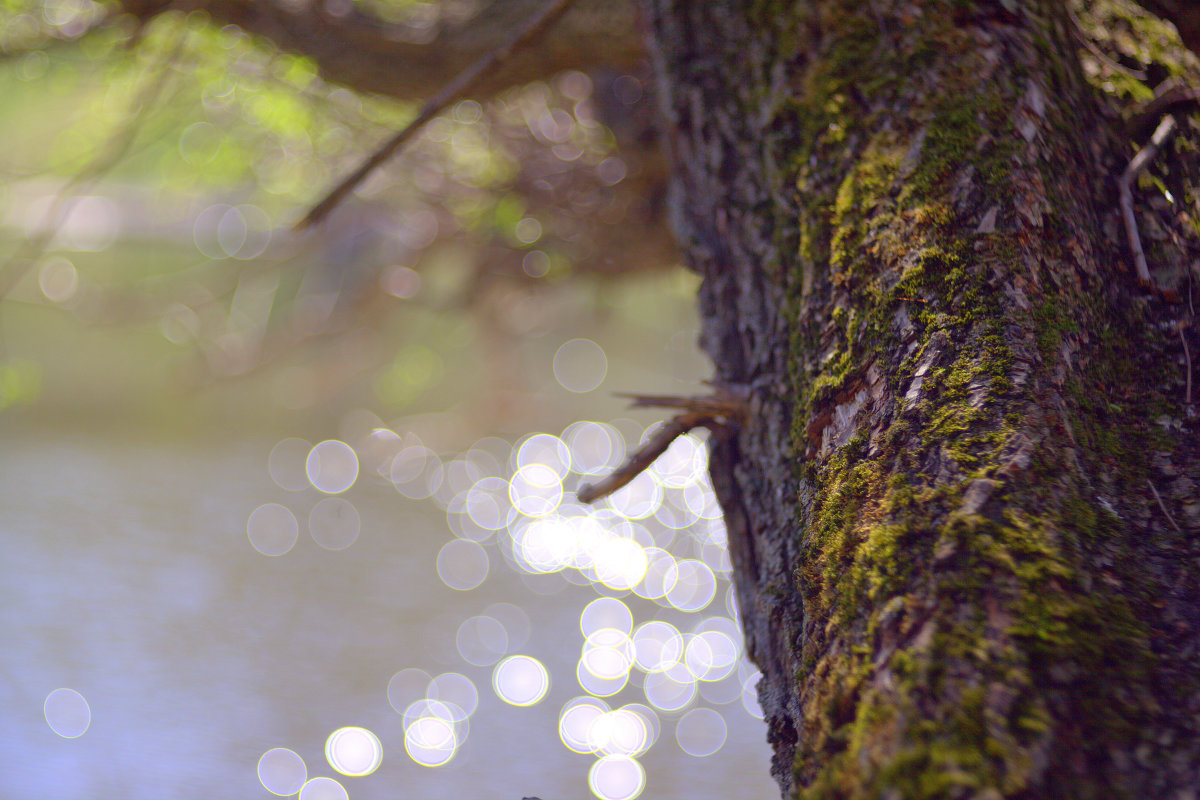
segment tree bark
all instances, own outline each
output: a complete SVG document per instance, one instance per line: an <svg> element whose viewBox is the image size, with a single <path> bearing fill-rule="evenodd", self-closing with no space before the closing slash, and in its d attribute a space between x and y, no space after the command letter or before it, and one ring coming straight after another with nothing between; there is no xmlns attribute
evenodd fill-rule
<svg viewBox="0 0 1200 800"><path fill-rule="evenodd" d="M773 773L785 794L811 798L1195 798L1200 787L1200 585L1197 423L1191 409L1191 354L1200 351L1189 300L1196 232L1174 224L1195 212L1195 182L1170 190L1178 205L1139 192L1140 222L1151 235L1156 280L1186 276L1183 302L1137 283L1118 222L1116 181L1134 151L1121 118L1148 89L1131 87L1128 66L1094 59L1083 70L1077 21L1062 3L871 0L791 2L648 0L650 36L675 166L675 226L689 264L702 274L703 342L722 384L750 394L750 420L712 446L713 483L724 506L748 651L764 673L760 694L774 751ZM1079 23L1154 47L1168 70L1199 86L1195 60L1126 2L1095 2L1075 8ZM1194 177L1196 126L1189 126L1156 174L1188 184Z"/></svg>

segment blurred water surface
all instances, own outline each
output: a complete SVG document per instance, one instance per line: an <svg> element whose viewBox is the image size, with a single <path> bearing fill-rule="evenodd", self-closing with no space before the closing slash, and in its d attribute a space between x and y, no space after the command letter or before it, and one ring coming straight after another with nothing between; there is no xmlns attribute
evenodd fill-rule
<svg viewBox="0 0 1200 800"><path fill-rule="evenodd" d="M358 473L347 491L337 484L337 463L301 442L211 435L184 437L25 424L4 429L0 495L0 798L80 798L271 797L268 788L309 798L492 797L773 797L763 723L753 716L753 671L735 649L722 656L730 630L718 521L703 507L704 477L677 461L663 466L648 489L610 504L598 518L610 533L584 564L581 531L597 514L570 505L579 477L560 461L567 436L545 436L514 452L494 438L465 456L432 453L414 468L414 441L388 431L354 444ZM711 602L689 612L701 589L667 591L707 565L717 578ZM576 530L574 555L542 537L552 525ZM544 665L549 687L539 698L536 675L518 669L528 663ZM569 456L586 457L582 433ZM469 563L484 555L484 575Z"/></svg>

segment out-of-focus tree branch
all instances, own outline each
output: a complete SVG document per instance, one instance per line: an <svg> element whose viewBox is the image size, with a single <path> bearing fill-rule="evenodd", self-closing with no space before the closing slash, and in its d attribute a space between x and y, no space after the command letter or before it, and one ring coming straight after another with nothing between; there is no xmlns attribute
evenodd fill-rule
<svg viewBox="0 0 1200 800"><path fill-rule="evenodd" d="M1139 5L1175 25L1185 46L1194 52L1200 53L1200 6L1193 0L1137 0Z"/></svg>
<svg viewBox="0 0 1200 800"><path fill-rule="evenodd" d="M118 0L122 9L144 22L167 10L204 11L219 23L230 24L268 40L281 50L313 59L324 79L360 91L407 99L429 97L465 69L499 46L544 5L544 0L492 0L480 4L477 12L465 19L444 18L427 25L408 25L383 20L348 2L334 14L326 2L289 3L276 0ZM588 70L600 66L621 70L635 67L644 56L632 0L582 0L569 11L550 34L514 56L473 91L476 97L488 97L511 87L543 79L568 69Z"/></svg>

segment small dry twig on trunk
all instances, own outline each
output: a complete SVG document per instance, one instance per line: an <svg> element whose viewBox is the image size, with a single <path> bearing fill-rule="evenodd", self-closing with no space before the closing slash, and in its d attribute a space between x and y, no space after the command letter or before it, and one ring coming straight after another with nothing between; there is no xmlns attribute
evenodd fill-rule
<svg viewBox="0 0 1200 800"><path fill-rule="evenodd" d="M664 395L621 395L632 399L631 407L664 407L685 409L684 413L677 415L655 430L648 440L616 470L597 483L580 485L576 496L581 502L590 504L621 489L648 468L679 437L698 427L706 427L715 432L734 421L744 419L747 413L747 406L744 400L723 393L711 396L691 397Z"/></svg>
<svg viewBox="0 0 1200 800"><path fill-rule="evenodd" d="M372 172L395 153L426 123L449 105L475 87L492 70L501 64L521 48L545 32L569 7L574 0L553 0L541 11L532 17L527 24L501 45L470 66L447 84L421 108L415 119L386 142L351 174L340 182L295 225L295 230L304 230L320 222Z"/></svg>

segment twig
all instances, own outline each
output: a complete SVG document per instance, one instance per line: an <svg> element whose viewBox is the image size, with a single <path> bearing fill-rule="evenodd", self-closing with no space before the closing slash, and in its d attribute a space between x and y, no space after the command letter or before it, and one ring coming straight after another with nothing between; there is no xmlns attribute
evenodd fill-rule
<svg viewBox="0 0 1200 800"><path fill-rule="evenodd" d="M1151 481L1147 478L1147 483L1153 494L1160 508L1172 526L1178 533L1182 534L1183 532L1177 524L1167 509L1157 489Z"/></svg>
<svg viewBox="0 0 1200 800"><path fill-rule="evenodd" d="M1133 209L1132 183L1154 157L1176 127L1176 122L1173 116L1169 114L1162 119L1148 143L1134 156L1125 170L1119 182L1120 204L1130 248L1134 257L1138 277L1144 284L1150 284L1151 280Z"/></svg>
<svg viewBox="0 0 1200 800"><path fill-rule="evenodd" d="M524 28L518 31L506 41L455 77L422 107L414 120L385 143L353 172L338 184L295 225L295 230L304 230L320 222L373 171L398 151L407 140L426 123L450 104L473 88L496 67L525 45L544 33L568 8L574 0L552 0L544 9L531 18Z"/></svg>
<svg viewBox="0 0 1200 800"><path fill-rule="evenodd" d="M1169 79L1156 88L1156 96L1143 107L1141 111L1132 117L1126 126L1130 136L1136 141L1145 139L1164 115L1195 110L1200 104L1200 88L1188 85L1175 79Z"/></svg>
<svg viewBox="0 0 1200 800"><path fill-rule="evenodd" d="M665 407L686 409L684 413L677 415L658 428L647 441L616 470L597 483L580 485L576 496L581 502L590 504L621 489L648 468L679 437L700 426L716 430L733 421L744 419L748 410L745 401L723 392L712 396L700 397L688 397L664 395L620 395L632 399L631 407Z"/></svg>
<svg viewBox="0 0 1200 800"><path fill-rule="evenodd" d="M712 421L711 417L694 411L676 416L657 429L647 442L632 455L627 461L598 483L581 485L577 491L577 497L581 502L589 504L613 493L624 487L645 470L680 436L701 425Z"/></svg>
<svg viewBox="0 0 1200 800"><path fill-rule="evenodd" d="M1176 327L1183 346L1185 355L1186 375L1185 405L1190 409L1192 402L1192 370L1190 352L1184 332L1185 325L1181 322Z"/></svg>
<svg viewBox="0 0 1200 800"><path fill-rule="evenodd" d="M1121 64L1103 52L1096 43L1089 38L1083 31L1081 22L1073 10L1068 8L1068 14L1073 24L1077 40L1099 60L1110 68L1136 80L1145 80L1147 76L1144 72L1132 69Z"/></svg>

